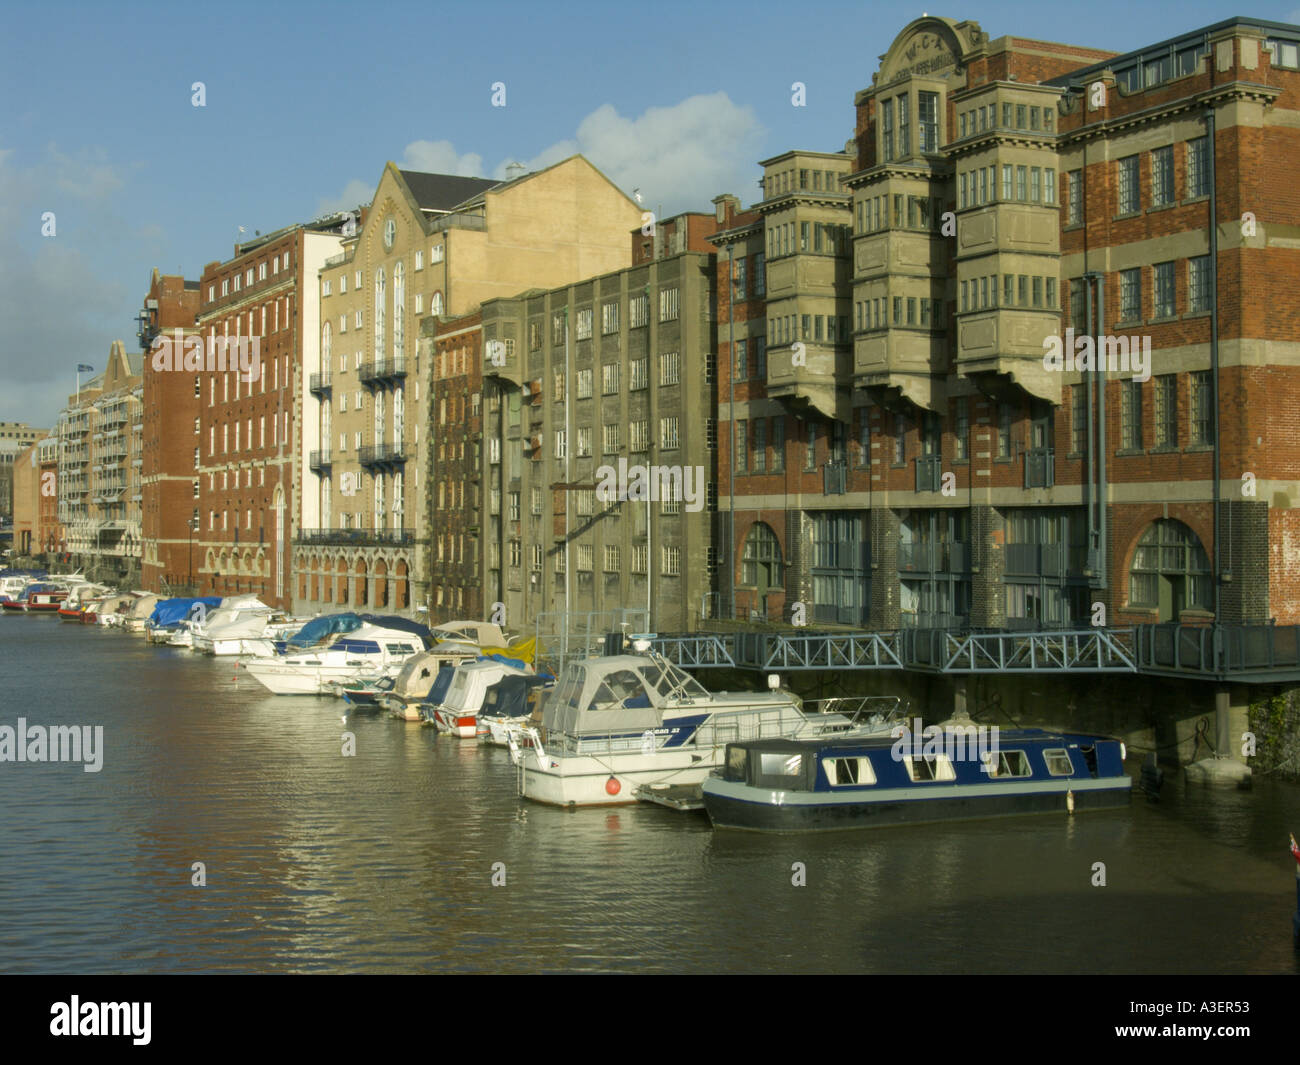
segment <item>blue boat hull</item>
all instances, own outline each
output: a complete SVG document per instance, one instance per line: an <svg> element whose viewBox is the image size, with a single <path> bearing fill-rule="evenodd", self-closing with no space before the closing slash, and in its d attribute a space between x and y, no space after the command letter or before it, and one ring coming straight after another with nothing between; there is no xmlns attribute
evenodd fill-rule
<svg viewBox="0 0 1300 1065"><path fill-rule="evenodd" d="M751 795L725 794L726 784L710 780L704 790L704 806L715 828L776 832L830 831L1054 813L1060 815L1068 812L1066 791L922 797L865 801L827 801L825 796L814 792L799 796L792 792L774 801L771 794L759 802L753 795L754 789L739 785ZM1131 782L1126 777L1121 783L1072 791L1075 812L1128 807L1131 797Z"/></svg>

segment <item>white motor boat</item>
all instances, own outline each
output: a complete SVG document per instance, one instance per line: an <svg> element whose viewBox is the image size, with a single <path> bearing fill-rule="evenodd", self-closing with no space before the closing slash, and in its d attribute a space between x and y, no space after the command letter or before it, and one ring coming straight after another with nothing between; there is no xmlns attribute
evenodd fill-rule
<svg viewBox="0 0 1300 1065"><path fill-rule="evenodd" d="M478 716L489 688L504 677L527 675L532 670L519 668L494 657L486 657L459 664L442 700L426 702L421 708L423 718L434 723L440 732L450 733L461 738L474 739L479 733Z"/></svg>
<svg viewBox="0 0 1300 1065"><path fill-rule="evenodd" d="M220 607L210 612L199 622L192 625L194 649L201 653L217 656L229 656L254 653L264 650L274 654L274 649L266 649L261 641L273 642L284 638L286 631L297 632L311 619L293 619L263 603L254 595L224 599ZM267 633L270 626L276 626L271 633Z"/></svg>
<svg viewBox="0 0 1300 1065"><path fill-rule="evenodd" d="M548 675L532 673L520 676L504 676L486 690L481 708L478 713L478 735L490 745L516 748L531 745L531 737L526 735L527 731L541 720L541 708L545 697L554 685L554 679Z"/></svg>
<svg viewBox="0 0 1300 1065"><path fill-rule="evenodd" d="M837 700L806 706L796 694L775 687L763 692L712 693L674 664L655 654L629 654L600 657L568 665L544 705L542 730L528 729L532 750L511 747L520 769L520 792L528 799L564 807L625 804L637 801L636 789L648 786L698 787L712 770L721 765L727 743L763 737L806 739L868 735L888 731L901 709L898 700Z"/></svg>
<svg viewBox="0 0 1300 1065"><path fill-rule="evenodd" d="M382 672L392 665L404 662L421 651L424 645L422 637L412 628L390 627L361 619L356 615L337 615L316 619L294 638L303 637L304 643L316 633L306 631L318 623L327 623L319 630L327 633L324 639L308 647L291 647L287 654L264 657L242 657L238 664L274 694L314 694L331 693L334 682L345 682ZM356 620L329 632L330 624L341 617Z"/></svg>
<svg viewBox="0 0 1300 1065"><path fill-rule="evenodd" d="M137 597L127 612L121 624L126 631L135 634L144 634L148 620L161 598L157 595L152 593L142 592Z"/></svg>
<svg viewBox="0 0 1300 1065"><path fill-rule="evenodd" d="M409 659L394 679L392 686L376 693L375 702L393 716L410 721L421 721L420 704L431 697L433 687L442 672L475 660L481 653L480 647L473 643L456 640L441 640L429 649Z"/></svg>

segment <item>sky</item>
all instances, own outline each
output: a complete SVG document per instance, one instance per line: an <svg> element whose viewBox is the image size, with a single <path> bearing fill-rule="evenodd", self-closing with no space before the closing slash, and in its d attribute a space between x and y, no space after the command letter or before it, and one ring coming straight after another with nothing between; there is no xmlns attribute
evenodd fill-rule
<svg viewBox="0 0 1300 1065"><path fill-rule="evenodd" d="M248 237L369 201L387 160L409 169L500 178L513 160L537 169L579 151L661 217L685 210L710 210L713 196L731 191L747 206L757 200L758 161L791 149L841 151L854 130L853 93L868 86L883 52L907 23L925 13L976 21L991 38L1012 34L1124 52L1237 15L1300 23L1296 0L1239 9L1196 0L1176 4L972 2L944 9L876 2L614 3L583 0L349 4L230 0L208 5L30 2L5 14L6 46L0 74L0 233L0 419L50 427L74 387L79 362L103 371L112 340L137 351L135 320L154 268L197 281L205 264L230 257L241 225ZM806 107L791 104L795 81L804 83ZM505 86L505 106L492 106L495 84ZM195 82L203 82L204 106L194 106Z"/></svg>

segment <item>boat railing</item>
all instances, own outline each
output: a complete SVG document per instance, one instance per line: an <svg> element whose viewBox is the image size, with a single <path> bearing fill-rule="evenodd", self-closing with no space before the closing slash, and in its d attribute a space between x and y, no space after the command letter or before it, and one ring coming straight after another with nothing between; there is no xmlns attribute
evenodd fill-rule
<svg viewBox="0 0 1300 1065"><path fill-rule="evenodd" d="M847 697L833 697L804 703L801 708L805 714L815 719L815 715L841 715L850 719L846 729L855 729L869 724L882 729L905 720L907 708L902 698L897 696L851 696Z"/></svg>

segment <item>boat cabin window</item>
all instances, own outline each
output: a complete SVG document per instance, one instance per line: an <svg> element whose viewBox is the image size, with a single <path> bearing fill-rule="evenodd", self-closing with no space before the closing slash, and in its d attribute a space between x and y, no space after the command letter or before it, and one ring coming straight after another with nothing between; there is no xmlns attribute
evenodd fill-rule
<svg viewBox="0 0 1300 1065"><path fill-rule="evenodd" d="M1018 750L985 752L982 759L986 771L991 778L1021 778L1033 776L1026 752Z"/></svg>
<svg viewBox="0 0 1300 1065"><path fill-rule="evenodd" d="M777 753L760 753L760 773L765 785L775 782L779 785L800 780L802 776L802 754Z"/></svg>
<svg viewBox="0 0 1300 1065"><path fill-rule="evenodd" d="M385 644L386 648L389 654L394 655L411 655L415 653L415 648L407 644Z"/></svg>
<svg viewBox="0 0 1300 1065"><path fill-rule="evenodd" d="M1044 757L1049 774L1056 776L1073 776L1074 769L1071 759L1067 750L1063 749L1044 750Z"/></svg>
<svg viewBox="0 0 1300 1065"><path fill-rule="evenodd" d="M956 778L955 770L949 758L943 755L936 754L931 756L909 756L902 759L910 777L913 782L952 781Z"/></svg>
<svg viewBox="0 0 1300 1065"><path fill-rule="evenodd" d="M585 669L581 667L573 667L562 677L555 694L556 706L568 706L577 709L580 705L582 692L585 685Z"/></svg>
<svg viewBox="0 0 1300 1065"><path fill-rule="evenodd" d="M822 761L828 782L833 786L856 785L871 785L877 782L875 772L868 757L852 757L828 758Z"/></svg>
<svg viewBox="0 0 1300 1065"><path fill-rule="evenodd" d="M745 747L729 746L727 750L725 779L732 780L745 780L747 761L747 751Z"/></svg>
<svg viewBox="0 0 1300 1065"><path fill-rule="evenodd" d="M596 691L591 702L591 709L611 709L621 707L649 707L651 704L641 677L631 670L619 670L607 675Z"/></svg>

